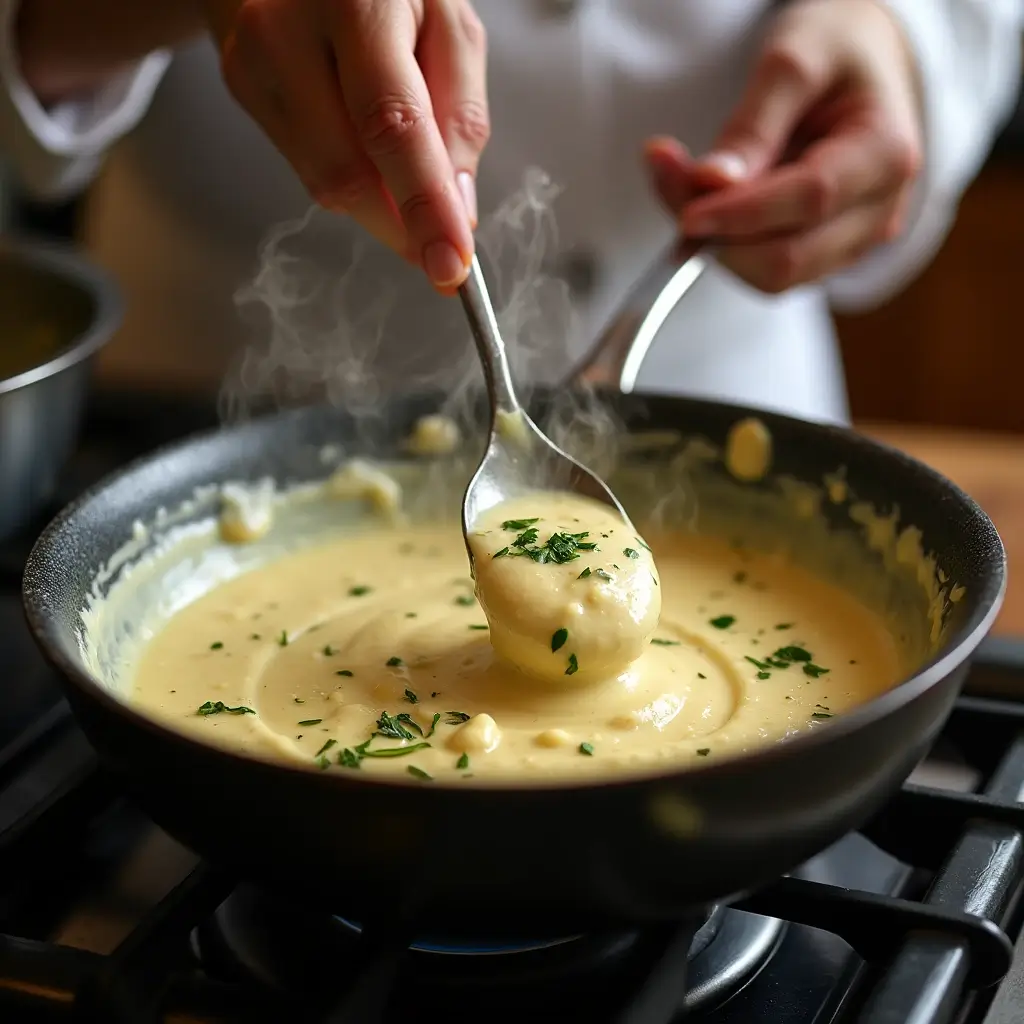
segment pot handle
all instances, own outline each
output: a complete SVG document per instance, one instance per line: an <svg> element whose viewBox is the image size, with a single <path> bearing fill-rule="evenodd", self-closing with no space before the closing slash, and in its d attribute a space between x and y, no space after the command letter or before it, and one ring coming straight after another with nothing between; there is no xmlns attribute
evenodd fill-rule
<svg viewBox="0 0 1024 1024"><path fill-rule="evenodd" d="M563 386L583 383L604 386L627 394L633 391L639 370L655 338L671 312L704 271L707 260L701 255L703 241L679 239L660 254L634 284L590 351L570 373Z"/></svg>

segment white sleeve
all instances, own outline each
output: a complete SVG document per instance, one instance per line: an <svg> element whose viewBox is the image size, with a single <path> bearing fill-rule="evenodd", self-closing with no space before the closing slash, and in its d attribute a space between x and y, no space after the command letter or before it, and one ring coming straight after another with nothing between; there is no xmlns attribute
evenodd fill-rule
<svg viewBox="0 0 1024 1024"><path fill-rule="evenodd" d="M856 266L825 282L833 307L854 310L880 303L899 291L925 268L942 244L954 220L960 198L984 162L998 130L1010 114L1020 83L1021 30L1024 19L1023 0L883 0L900 22L917 59L923 91L925 140L924 169L916 186L907 227L900 239L876 250Z"/></svg>
<svg viewBox="0 0 1024 1024"><path fill-rule="evenodd" d="M21 185L34 197L45 200L59 200L83 189L97 172L107 149L136 125L145 112L171 58L167 51L148 55L134 67L117 75L100 89L45 109L20 75L20 62L13 35L19 0L0 0L0 144Z"/></svg>

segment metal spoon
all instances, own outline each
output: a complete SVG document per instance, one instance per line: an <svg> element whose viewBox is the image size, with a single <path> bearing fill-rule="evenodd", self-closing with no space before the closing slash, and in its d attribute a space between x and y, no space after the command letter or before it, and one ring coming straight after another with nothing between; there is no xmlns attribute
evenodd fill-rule
<svg viewBox="0 0 1024 1024"><path fill-rule="evenodd" d="M483 367L490 404L490 429L487 450L464 495L462 514L463 533L466 537L480 514L504 500L539 491L569 491L578 493L614 507L628 524L629 519L618 500L604 481L553 443L523 410L516 395L505 348L479 262L474 255L469 276L459 291Z"/></svg>

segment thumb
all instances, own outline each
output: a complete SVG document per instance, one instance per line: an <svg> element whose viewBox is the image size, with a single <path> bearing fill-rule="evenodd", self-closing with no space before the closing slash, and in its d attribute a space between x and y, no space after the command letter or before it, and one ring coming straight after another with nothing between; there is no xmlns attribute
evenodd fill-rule
<svg viewBox="0 0 1024 1024"><path fill-rule="evenodd" d="M698 181L707 188L718 187L758 175L775 164L784 152L793 133L810 109L831 84L832 70L826 39L810 25L790 22L769 37L759 57L745 92L709 154L696 163L695 172Z"/></svg>

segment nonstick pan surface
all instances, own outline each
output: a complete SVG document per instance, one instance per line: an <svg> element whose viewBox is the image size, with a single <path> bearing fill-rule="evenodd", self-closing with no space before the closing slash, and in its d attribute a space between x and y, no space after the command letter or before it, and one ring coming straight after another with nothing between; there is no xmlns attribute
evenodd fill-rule
<svg viewBox="0 0 1024 1024"><path fill-rule="evenodd" d="M317 772L256 760L204 745L139 715L92 677L80 649L81 615L97 571L130 538L135 521L153 522L157 508L174 508L211 483L272 478L282 483L322 479L324 445L340 445L350 456L363 450L367 437L344 412L320 407L289 412L188 440L143 459L99 485L61 513L40 537L27 565L23 596L31 627L42 649L63 675L75 714L102 758L161 826L208 859L357 921L422 914L434 935L553 937L618 922L674 917L734 896L786 872L866 820L904 780L938 733L959 691L969 656L993 623L1005 586L1005 557L997 532L977 505L947 480L910 458L849 431L757 412L774 437L773 472L816 484L842 465L850 493L882 510L898 507L901 523L914 523L945 574L964 588L964 597L953 608L940 651L911 678L870 703L805 735L740 758L621 780L554 787L430 785L364 778L353 772ZM672 430L722 444L731 426L752 411L707 401L651 396L608 399L632 431ZM435 400L401 399L381 419L375 449L397 448L419 415L436 409ZM197 518L216 514L216 500L196 507Z"/></svg>

